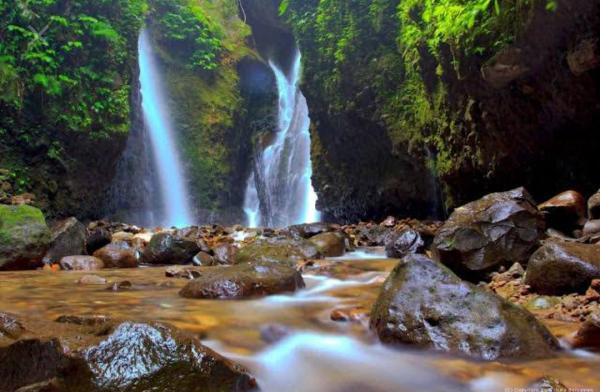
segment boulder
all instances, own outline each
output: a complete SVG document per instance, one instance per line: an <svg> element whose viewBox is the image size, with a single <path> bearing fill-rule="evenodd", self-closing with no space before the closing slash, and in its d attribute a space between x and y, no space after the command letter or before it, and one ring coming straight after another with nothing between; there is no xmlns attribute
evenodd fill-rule
<svg viewBox="0 0 600 392"><path fill-rule="evenodd" d="M525 264L537 246L544 230L544 221L533 200L524 188L518 188L510 191L490 194L478 200L457 208L439 230L433 241L433 248L436 259L448 266L463 278L475 280L480 279L487 273L501 266L509 266L516 262Z"/></svg>
<svg viewBox="0 0 600 392"><path fill-rule="evenodd" d="M588 218L591 220L600 219L600 189L596 194L592 195L588 201L587 205L588 209Z"/></svg>
<svg viewBox="0 0 600 392"><path fill-rule="evenodd" d="M72 326L65 325L57 329L61 334L61 339L34 338L17 341L5 347L0 347L0 391L14 391L20 388L24 391L86 391L103 392L124 391L133 392L152 391L171 392L188 391L192 392L213 391L248 391L256 388L256 383L242 367L224 358L201 344L198 338L167 325L158 323L114 322L109 320L99 324L76 323ZM89 326L107 325L104 334L97 334L98 329ZM45 327L50 330L57 327L49 324ZM69 347L63 346L62 341L69 342Z"/></svg>
<svg viewBox="0 0 600 392"><path fill-rule="evenodd" d="M171 278L176 278L192 280L201 276L201 272L192 268L178 265L173 265L175 266L170 266L165 269L165 276Z"/></svg>
<svg viewBox="0 0 600 392"><path fill-rule="evenodd" d="M327 232L313 236L309 240L317 249L320 254L326 257L335 257L342 256L345 252L346 243L344 235L338 232Z"/></svg>
<svg viewBox="0 0 600 392"><path fill-rule="evenodd" d="M79 391L86 390L90 391L94 390L88 378L90 373L81 359L69 356L65 353L66 349L56 337L51 339L33 339L19 340L6 347L0 347L0 391L14 391L19 388L46 381L51 379L68 375L72 377L73 386L77 385L79 389L73 389ZM72 389L62 389L67 391Z"/></svg>
<svg viewBox="0 0 600 392"><path fill-rule="evenodd" d="M239 249L236 256L236 263L259 262L276 262L293 263L297 260L316 258L321 257L315 245L307 240L301 239L293 239L282 237L274 237L270 238L258 239L251 243L246 245Z"/></svg>
<svg viewBox="0 0 600 392"><path fill-rule="evenodd" d="M594 220L590 220L585 223L583 230L583 235L586 236L594 236L600 233L600 219L596 219Z"/></svg>
<svg viewBox="0 0 600 392"><path fill-rule="evenodd" d="M135 248L126 242L113 242L95 251L93 255L102 260L106 268L135 268L138 264L138 254Z"/></svg>
<svg viewBox="0 0 600 392"><path fill-rule="evenodd" d="M357 229L357 237L359 245L364 246L385 246L386 241L388 241L388 238L394 234L394 229L389 227L371 224L359 224L356 229Z"/></svg>
<svg viewBox="0 0 600 392"><path fill-rule="evenodd" d="M228 265L235 264L236 256L238 249L237 247L231 244L226 243L224 244L220 244L213 248L214 255L213 258L216 264L224 265Z"/></svg>
<svg viewBox="0 0 600 392"><path fill-rule="evenodd" d="M463 281L445 266L422 255L409 255L400 261L383 284L378 298L372 309L370 325L384 343L395 345L406 344L467 355L487 360L494 360L498 358L547 358L559 347L557 341L543 325L529 312L503 299L482 287Z"/></svg>
<svg viewBox="0 0 600 392"><path fill-rule="evenodd" d="M391 258L402 258L410 254L421 253L425 251L425 243L417 231L409 228L406 228L393 234L386 240L385 247L386 255Z"/></svg>
<svg viewBox="0 0 600 392"><path fill-rule="evenodd" d="M62 258L59 262L61 269L65 270L86 271L90 271L99 270L104 268L104 263L102 259L92 256L80 255L78 256L67 256Z"/></svg>
<svg viewBox="0 0 600 392"><path fill-rule="evenodd" d="M286 230L289 234L295 238L302 238L307 239L316 235L323 233L329 232L335 230L336 226L328 223L320 222L314 223L300 224L289 226Z"/></svg>
<svg viewBox="0 0 600 392"><path fill-rule="evenodd" d="M593 279L600 278L600 246L554 240L548 240L531 256L526 270L525 283L530 286L531 290L541 294L554 295L566 294L575 292L584 293Z"/></svg>
<svg viewBox="0 0 600 392"><path fill-rule="evenodd" d="M201 276L189 282L179 293L182 297L204 299L229 299L258 297L286 292L292 292L305 286L301 274L293 268L285 265L273 263L261 264L251 264L245 263L232 266L219 266L203 272Z"/></svg>
<svg viewBox="0 0 600 392"><path fill-rule="evenodd" d="M112 240L112 235L108 229L104 227L100 226L93 226L92 228L88 227L86 232L87 232L86 242L87 254L93 254L97 250L109 244Z"/></svg>
<svg viewBox="0 0 600 392"><path fill-rule="evenodd" d="M86 229L84 225L75 218L72 217L55 223L51 228L51 245L43 260L45 264L51 264L58 263L64 256L82 255L86 253Z"/></svg>
<svg viewBox="0 0 600 392"><path fill-rule="evenodd" d="M87 285L104 285L107 283L107 279L97 275L85 275L78 279L77 282L78 284Z"/></svg>
<svg viewBox="0 0 600 392"><path fill-rule="evenodd" d="M200 251L194 256L193 260L193 264L199 266L210 266L215 265L215 261L213 256L206 252L202 251Z"/></svg>
<svg viewBox="0 0 600 392"><path fill-rule="evenodd" d="M143 262L151 264L184 264L191 263L194 257L200 250L199 246L194 240L174 234L166 232L162 232L154 235L145 249L143 255Z"/></svg>
<svg viewBox="0 0 600 392"><path fill-rule="evenodd" d="M586 321L584 322L576 333L572 340L572 346L575 348L582 348L591 349L595 351L600 351L600 314L596 313L590 315Z"/></svg>
<svg viewBox="0 0 600 392"><path fill-rule="evenodd" d="M164 392L219 390L238 391L251 390L256 386L255 382L242 367L231 362L201 344L198 339L166 325L155 323L150 324L129 322L124 322L116 327L112 333L95 346L86 349L82 355L93 375L94 383L104 391L122 390L135 391L145 391L154 390Z"/></svg>
<svg viewBox="0 0 600 392"><path fill-rule="evenodd" d="M0 337L5 336L12 339L16 339L26 332L25 328L16 316L8 313L0 312Z"/></svg>
<svg viewBox="0 0 600 392"><path fill-rule="evenodd" d="M0 270L9 270L32 269L42 266L42 259L50 244L51 235L43 214L39 209L26 205L8 206L10 205L0 205Z"/></svg>
<svg viewBox="0 0 600 392"><path fill-rule="evenodd" d="M585 198L578 192L570 190L559 194L539 205L538 209L544 214L547 226L561 231L565 233L571 233L578 228L581 228L585 222L586 211Z"/></svg>

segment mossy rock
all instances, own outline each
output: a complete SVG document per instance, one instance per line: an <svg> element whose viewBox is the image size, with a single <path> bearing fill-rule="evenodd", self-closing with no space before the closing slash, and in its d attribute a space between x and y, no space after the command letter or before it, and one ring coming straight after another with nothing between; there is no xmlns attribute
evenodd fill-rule
<svg viewBox="0 0 600 392"><path fill-rule="evenodd" d="M41 261L50 244L51 234L41 210L27 205L14 206L6 205L0 205L0 270L8 270L31 269L41 266Z"/></svg>
<svg viewBox="0 0 600 392"><path fill-rule="evenodd" d="M236 255L236 263L275 262L294 264L296 260L315 258L320 257L317 247L313 244L306 240L301 239L279 238L269 238L267 239L260 239L241 248Z"/></svg>

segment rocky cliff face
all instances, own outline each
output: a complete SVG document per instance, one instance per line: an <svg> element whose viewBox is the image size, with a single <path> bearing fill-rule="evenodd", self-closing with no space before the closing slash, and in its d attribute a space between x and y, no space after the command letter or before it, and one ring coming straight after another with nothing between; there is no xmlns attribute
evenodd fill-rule
<svg viewBox="0 0 600 392"><path fill-rule="evenodd" d="M208 2L200 2L205 19L199 18L191 26L206 29L202 34L215 36L210 42L216 46L217 53L214 59L199 64L186 56L187 52L177 51L177 40L171 37L180 29L167 23L169 13L181 14L183 8L171 10L172 2L166 8L151 12L150 26L161 62L171 115L185 168L196 215L201 222L238 223L244 220L242 207L246 181L250 170L253 135L269 125L276 102L274 81L270 71L257 54L249 27L238 16L239 11L235 2L228 1ZM201 46L198 53L207 54L206 46ZM158 8L164 2L155 1Z"/></svg>
<svg viewBox="0 0 600 392"><path fill-rule="evenodd" d="M406 0L339 2L289 0L282 2L283 17L293 28L304 55L304 91L309 103L313 125L314 180L321 210L338 219L377 218L389 213L414 215L435 214L442 210L436 200L438 194L448 209L489 192L526 184L536 198L543 199L573 185L585 193L594 192L600 181L600 173L595 169L593 152L600 146L600 138L597 133L600 109L598 105L600 4L588 1L503 1L498 9L483 2L423 2ZM437 181L441 182L441 192L436 190Z"/></svg>

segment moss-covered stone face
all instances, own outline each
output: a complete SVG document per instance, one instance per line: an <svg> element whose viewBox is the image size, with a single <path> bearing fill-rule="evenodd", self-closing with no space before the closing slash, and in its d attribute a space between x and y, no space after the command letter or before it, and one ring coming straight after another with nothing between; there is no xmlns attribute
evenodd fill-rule
<svg viewBox="0 0 600 392"><path fill-rule="evenodd" d="M264 78L265 86L252 85L252 80L261 79L261 64L256 53L248 44L250 29L238 16L237 2L229 0L212 1L181 2L181 7L192 7L199 25L208 26L218 41L219 53L214 59L214 66L201 68L193 66L189 58L169 45L169 36L178 32L168 30L162 22L162 15L152 14L150 25L162 64L165 82L169 97L170 110L191 191L201 221L240 222L243 217L242 207L244 192L244 183L249 172L253 133L261 130L256 127L259 119L267 118L274 106L273 83L271 78Z"/></svg>
<svg viewBox="0 0 600 392"><path fill-rule="evenodd" d="M35 268L41 265L41 261L50 243L50 231L46 224L43 213L37 208L25 205L16 206L0 205L0 270L25 269Z"/></svg>
<svg viewBox="0 0 600 392"><path fill-rule="evenodd" d="M442 179L443 199L448 207L456 206L490 192L526 184L538 199L549 197L576 181L588 192L593 191L600 178L591 161L598 138L594 131L598 126L596 74L586 66L567 67L566 57L575 58L586 46L580 43L590 36L597 36L600 28L598 4L587 1L527 1L391 0L321 1L287 0L282 3L283 16L293 27L303 52L304 68L304 91L309 103L313 124L314 179L322 209L335 217L351 219L396 213L417 214L433 204L438 191L427 178L430 171ZM578 76L579 68L587 70Z"/></svg>

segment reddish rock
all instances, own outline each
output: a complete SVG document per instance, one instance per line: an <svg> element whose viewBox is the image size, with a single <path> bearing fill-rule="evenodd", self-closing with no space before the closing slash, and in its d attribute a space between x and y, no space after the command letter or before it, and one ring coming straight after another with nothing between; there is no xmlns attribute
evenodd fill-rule
<svg viewBox="0 0 600 392"><path fill-rule="evenodd" d="M585 222L586 209L585 198L578 192L570 190L553 197L537 207L544 213L548 227L556 228L566 233L570 233L577 228L582 226Z"/></svg>
<svg viewBox="0 0 600 392"><path fill-rule="evenodd" d="M287 292L292 292L304 287L304 282L301 275L293 268L286 265L274 263L262 264L251 264L245 263L232 266L217 266L203 272L201 276L189 282L179 293L182 297L204 299L228 299L257 297Z"/></svg>
<svg viewBox="0 0 600 392"><path fill-rule="evenodd" d="M525 282L534 291L541 294L557 295L577 292L584 293L594 279L600 278L600 247L594 245L554 240L547 240L531 257L528 264Z"/></svg>
<svg viewBox="0 0 600 392"><path fill-rule="evenodd" d="M342 256L345 252L345 239L344 235L338 232L329 232L325 233L322 233L314 236L309 239L310 242L315 245L320 254L326 257L335 257Z"/></svg>
<svg viewBox="0 0 600 392"><path fill-rule="evenodd" d="M362 307L353 307L351 308L341 308L335 309L331 312L330 316L331 320L335 321L346 322L359 322L367 320L369 316L369 310Z"/></svg>
<svg viewBox="0 0 600 392"><path fill-rule="evenodd" d="M585 348L592 349L596 351L600 351L600 314L592 314L582 325L575 335L573 339L572 344L574 348Z"/></svg>
<svg viewBox="0 0 600 392"><path fill-rule="evenodd" d="M78 255L80 256L67 256L62 258L59 262L61 269L65 270L86 271L90 271L99 270L104 268L104 263L102 259L92 256Z"/></svg>
<svg viewBox="0 0 600 392"><path fill-rule="evenodd" d="M134 268L138 266L138 258L136 249L126 242L111 242L111 243L101 248L94 252L93 256L101 259L107 268Z"/></svg>
<svg viewBox="0 0 600 392"><path fill-rule="evenodd" d="M193 264L196 265L207 266L211 266L215 264L215 261L213 256L212 256L208 253L204 251L201 251L193 257Z"/></svg>

